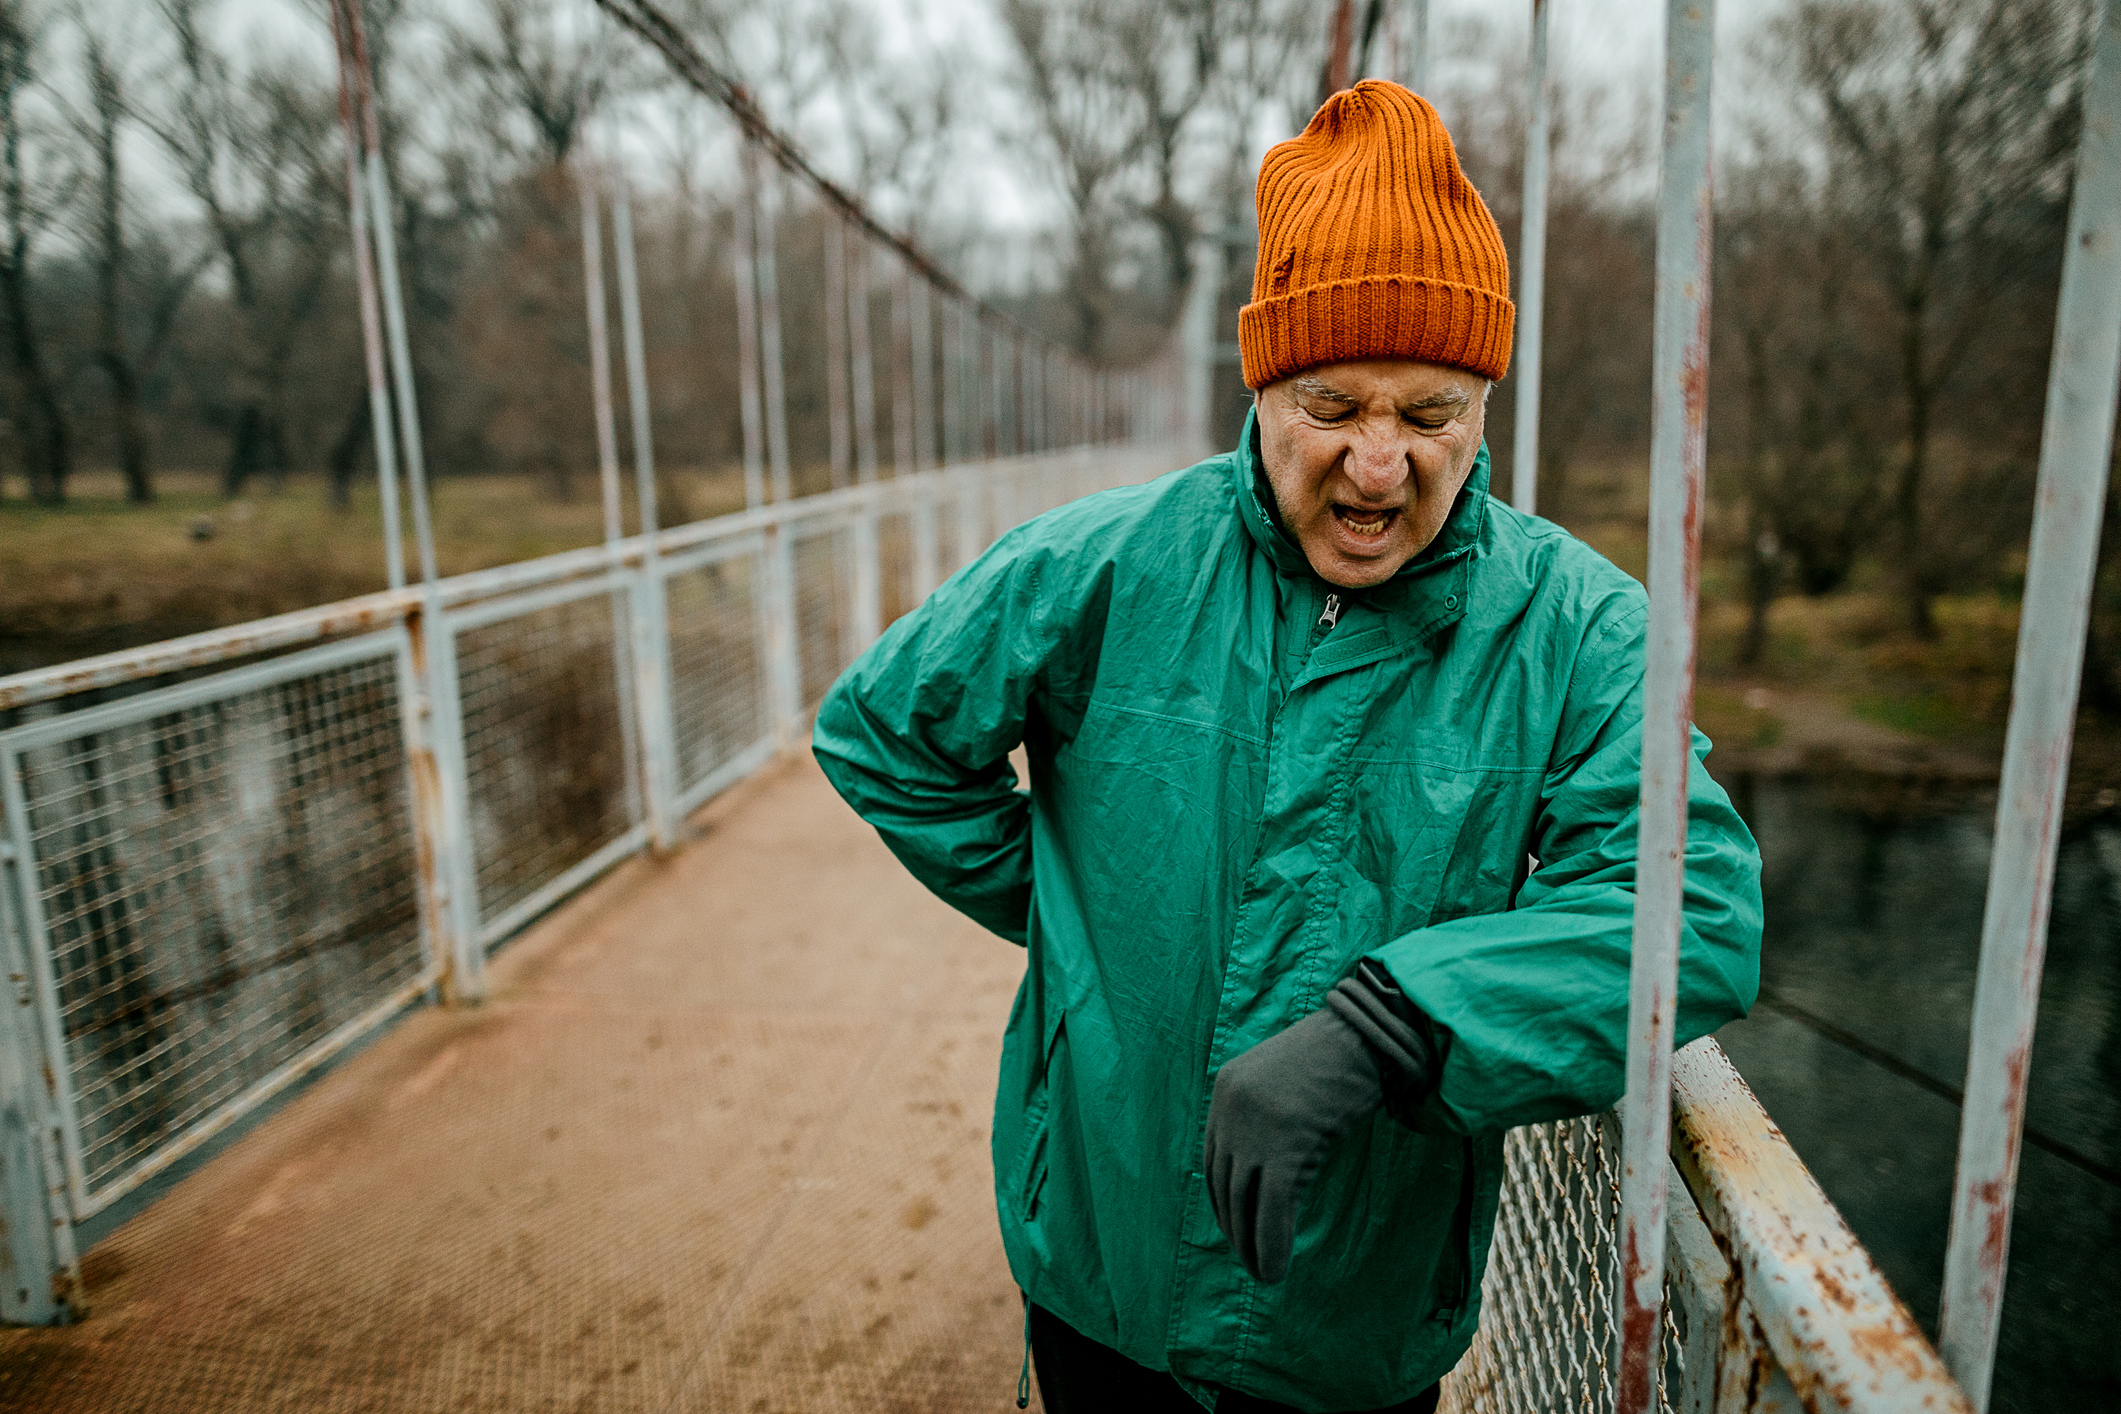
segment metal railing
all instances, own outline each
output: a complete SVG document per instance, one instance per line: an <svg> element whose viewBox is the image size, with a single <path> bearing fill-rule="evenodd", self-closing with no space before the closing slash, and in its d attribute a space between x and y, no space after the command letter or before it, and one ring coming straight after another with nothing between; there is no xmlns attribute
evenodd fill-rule
<svg viewBox="0 0 2121 1414"><path fill-rule="evenodd" d="M27 1122L0 1134L8 1257L49 1280L14 1284L0 1315L39 1323L80 1311L70 1232L434 987L466 1000L482 995L487 951L791 743L828 685L883 626L1004 528L1093 489L1146 478L1192 458L1175 444L1091 447L939 470L756 509L623 541L0 680L5 943L17 991L0 1034L0 1103Z"/></svg>

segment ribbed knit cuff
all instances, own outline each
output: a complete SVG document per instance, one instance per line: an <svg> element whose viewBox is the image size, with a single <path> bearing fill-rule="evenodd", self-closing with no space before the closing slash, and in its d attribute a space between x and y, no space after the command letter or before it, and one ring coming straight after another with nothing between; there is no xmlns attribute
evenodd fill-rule
<svg viewBox="0 0 2121 1414"><path fill-rule="evenodd" d="M1256 390L1287 376L1325 364L1365 359L1403 358L1467 369L1489 379L1500 379L1507 370L1514 327L1514 303L1503 296L1466 285L1401 275L1387 275L1315 285L1244 306L1239 316L1239 339L1245 382Z"/></svg>

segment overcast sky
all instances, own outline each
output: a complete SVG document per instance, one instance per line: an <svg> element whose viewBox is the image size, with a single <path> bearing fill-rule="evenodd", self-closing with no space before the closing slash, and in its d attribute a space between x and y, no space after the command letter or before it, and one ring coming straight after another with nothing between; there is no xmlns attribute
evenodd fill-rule
<svg viewBox="0 0 2121 1414"><path fill-rule="evenodd" d="M1558 82L1597 81L1623 92L1653 93L1660 77L1665 7L1650 0L1550 0L1550 56ZM872 0L881 33L880 64L908 58L946 43L968 49L985 61L970 67L966 79L987 85L990 91L967 106L977 113L986 104L1003 113L1015 102L1008 90L1009 46L996 16L997 0ZM251 46L305 52L324 65L332 58L320 0L222 0L215 17L222 35L239 49ZM996 153L990 151L963 188L977 192L977 218L991 228L1024 232L1050 226L1058 212L1052 194L1038 173ZM1431 0L1431 46L1446 51L1476 24L1487 28L1490 54L1523 53L1529 35L1530 0ZM1747 41L1765 17L1782 9L1787 0L1724 0L1718 17L1719 109L1726 110L1739 85ZM476 10L478 0L427 0L436 16ZM593 0L553 0L590 17ZM1259 149L1288 133L1263 131L1255 136ZM1316 6L1322 28L1330 22L1331 6L1323 0ZM1458 78L1478 82L1478 72L1459 65ZM1371 71L1382 72L1385 51L1381 46ZM832 153L818 154L830 167ZM123 10L129 0L111 0ZM1437 78L1449 82L1447 68Z"/></svg>

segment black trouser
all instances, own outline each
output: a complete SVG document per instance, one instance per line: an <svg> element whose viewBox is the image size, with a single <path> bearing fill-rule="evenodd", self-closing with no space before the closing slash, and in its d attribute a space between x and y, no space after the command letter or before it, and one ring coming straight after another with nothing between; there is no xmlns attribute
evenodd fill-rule
<svg viewBox="0 0 2121 1414"><path fill-rule="evenodd" d="M1031 1353L1046 1414L1201 1414L1201 1406L1169 1374L1149 1369L1077 1331L1051 1313L1033 1303L1028 1307ZM1296 1414L1293 1407L1234 1391L1222 1391L1215 1414ZM1439 1389L1433 1386L1408 1401L1365 1414L1431 1414L1438 1407Z"/></svg>

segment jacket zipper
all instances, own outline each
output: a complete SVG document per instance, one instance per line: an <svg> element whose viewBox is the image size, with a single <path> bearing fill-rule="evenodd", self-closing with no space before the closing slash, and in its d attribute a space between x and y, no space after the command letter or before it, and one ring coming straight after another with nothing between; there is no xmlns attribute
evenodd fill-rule
<svg viewBox="0 0 2121 1414"><path fill-rule="evenodd" d="M1329 630L1336 626L1342 607L1340 597L1334 593L1328 593L1316 626Z"/></svg>

